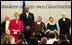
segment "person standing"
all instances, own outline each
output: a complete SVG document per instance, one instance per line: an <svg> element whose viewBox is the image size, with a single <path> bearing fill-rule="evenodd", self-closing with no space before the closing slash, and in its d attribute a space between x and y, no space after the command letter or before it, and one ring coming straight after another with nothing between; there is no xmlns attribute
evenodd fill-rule
<svg viewBox="0 0 72 45"><path fill-rule="evenodd" d="M30 12L29 13L29 9L28 5L25 5L24 9L25 11L20 15L20 19L24 22L24 28L23 32L26 39L26 40L30 37L32 36L32 27L34 23L34 14Z"/></svg>
<svg viewBox="0 0 72 45"><path fill-rule="evenodd" d="M70 19L66 17L66 13L64 12L62 13L62 17L63 18L59 19L58 23L60 28L60 34L64 34L64 35L71 32L69 32L70 26Z"/></svg>

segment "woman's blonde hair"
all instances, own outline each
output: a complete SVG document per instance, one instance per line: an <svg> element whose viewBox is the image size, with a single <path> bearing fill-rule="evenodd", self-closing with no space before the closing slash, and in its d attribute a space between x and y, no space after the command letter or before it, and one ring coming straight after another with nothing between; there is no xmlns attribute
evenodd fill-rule
<svg viewBox="0 0 72 45"><path fill-rule="evenodd" d="M18 14L19 17L19 13L18 12L14 12L14 16Z"/></svg>

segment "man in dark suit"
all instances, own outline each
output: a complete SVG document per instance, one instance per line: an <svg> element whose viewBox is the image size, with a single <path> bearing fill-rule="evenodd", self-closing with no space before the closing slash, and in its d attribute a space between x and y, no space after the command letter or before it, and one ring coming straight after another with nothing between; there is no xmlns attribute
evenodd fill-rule
<svg viewBox="0 0 72 45"><path fill-rule="evenodd" d="M27 39L32 36L32 27L34 23L34 14L30 12L29 13L29 8L27 4L24 8L25 13L24 11L20 16L20 18L24 23L24 28L23 32L26 39Z"/></svg>
<svg viewBox="0 0 72 45"><path fill-rule="evenodd" d="M68 18L66 18L66 13L64 12L62 13L62 17L63 18L59 19L58 23L59 23L60 30L60 34L64 34L64 35L71 32L69 32L70 26L70 19Z"/></svg>

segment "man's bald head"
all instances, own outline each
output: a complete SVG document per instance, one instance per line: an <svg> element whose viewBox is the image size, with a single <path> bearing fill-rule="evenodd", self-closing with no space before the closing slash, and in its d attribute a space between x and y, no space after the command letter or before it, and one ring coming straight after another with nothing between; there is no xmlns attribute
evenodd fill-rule
<svg viewBox="0 0 72 45"><path fill-rule="evenodd" d="M29 10L28 4L27 6L26 4L24 10L25 8L25 12L28 12Z"/></svg>
<svg viewBox="0 0 72 45"><path fill-rule="evenodd" d="M10 16L8 15L6 15L5 20L10 20Z"/></svg>
<svg viewBox="0 0 72 45"><path fill-rule="evenodd" d="M66 16L66 12L63 12L62 14L62 18L65 18Z"/></svg>

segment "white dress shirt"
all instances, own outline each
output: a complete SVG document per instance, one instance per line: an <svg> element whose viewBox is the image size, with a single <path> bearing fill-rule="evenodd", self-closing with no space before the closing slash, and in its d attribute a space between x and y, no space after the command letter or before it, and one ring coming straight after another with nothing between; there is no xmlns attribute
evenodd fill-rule
<svg viewBox="0 0 72 45"><path fill-rule="evenodd" d="M65 18L63 18L63 21L65 21Z"/></svg>
<svg viewBox="0 0 72 45"><path fill-rule="evenodd" d="M27 17L28 19L28 16L29 12L26 12Z"/></svg>
<svg viewBox="0 0 72 45"><path fill-rule="evenodd" d="M10 34L10 30L8 28L10 21L6 21L5 29L5 33L8 34Z"/></svg>
<svg viewBox="0 0 72 45"><path fill-rule="evenodd" d="M37 22L37 24L41 24L41 22Z"/></svg>

